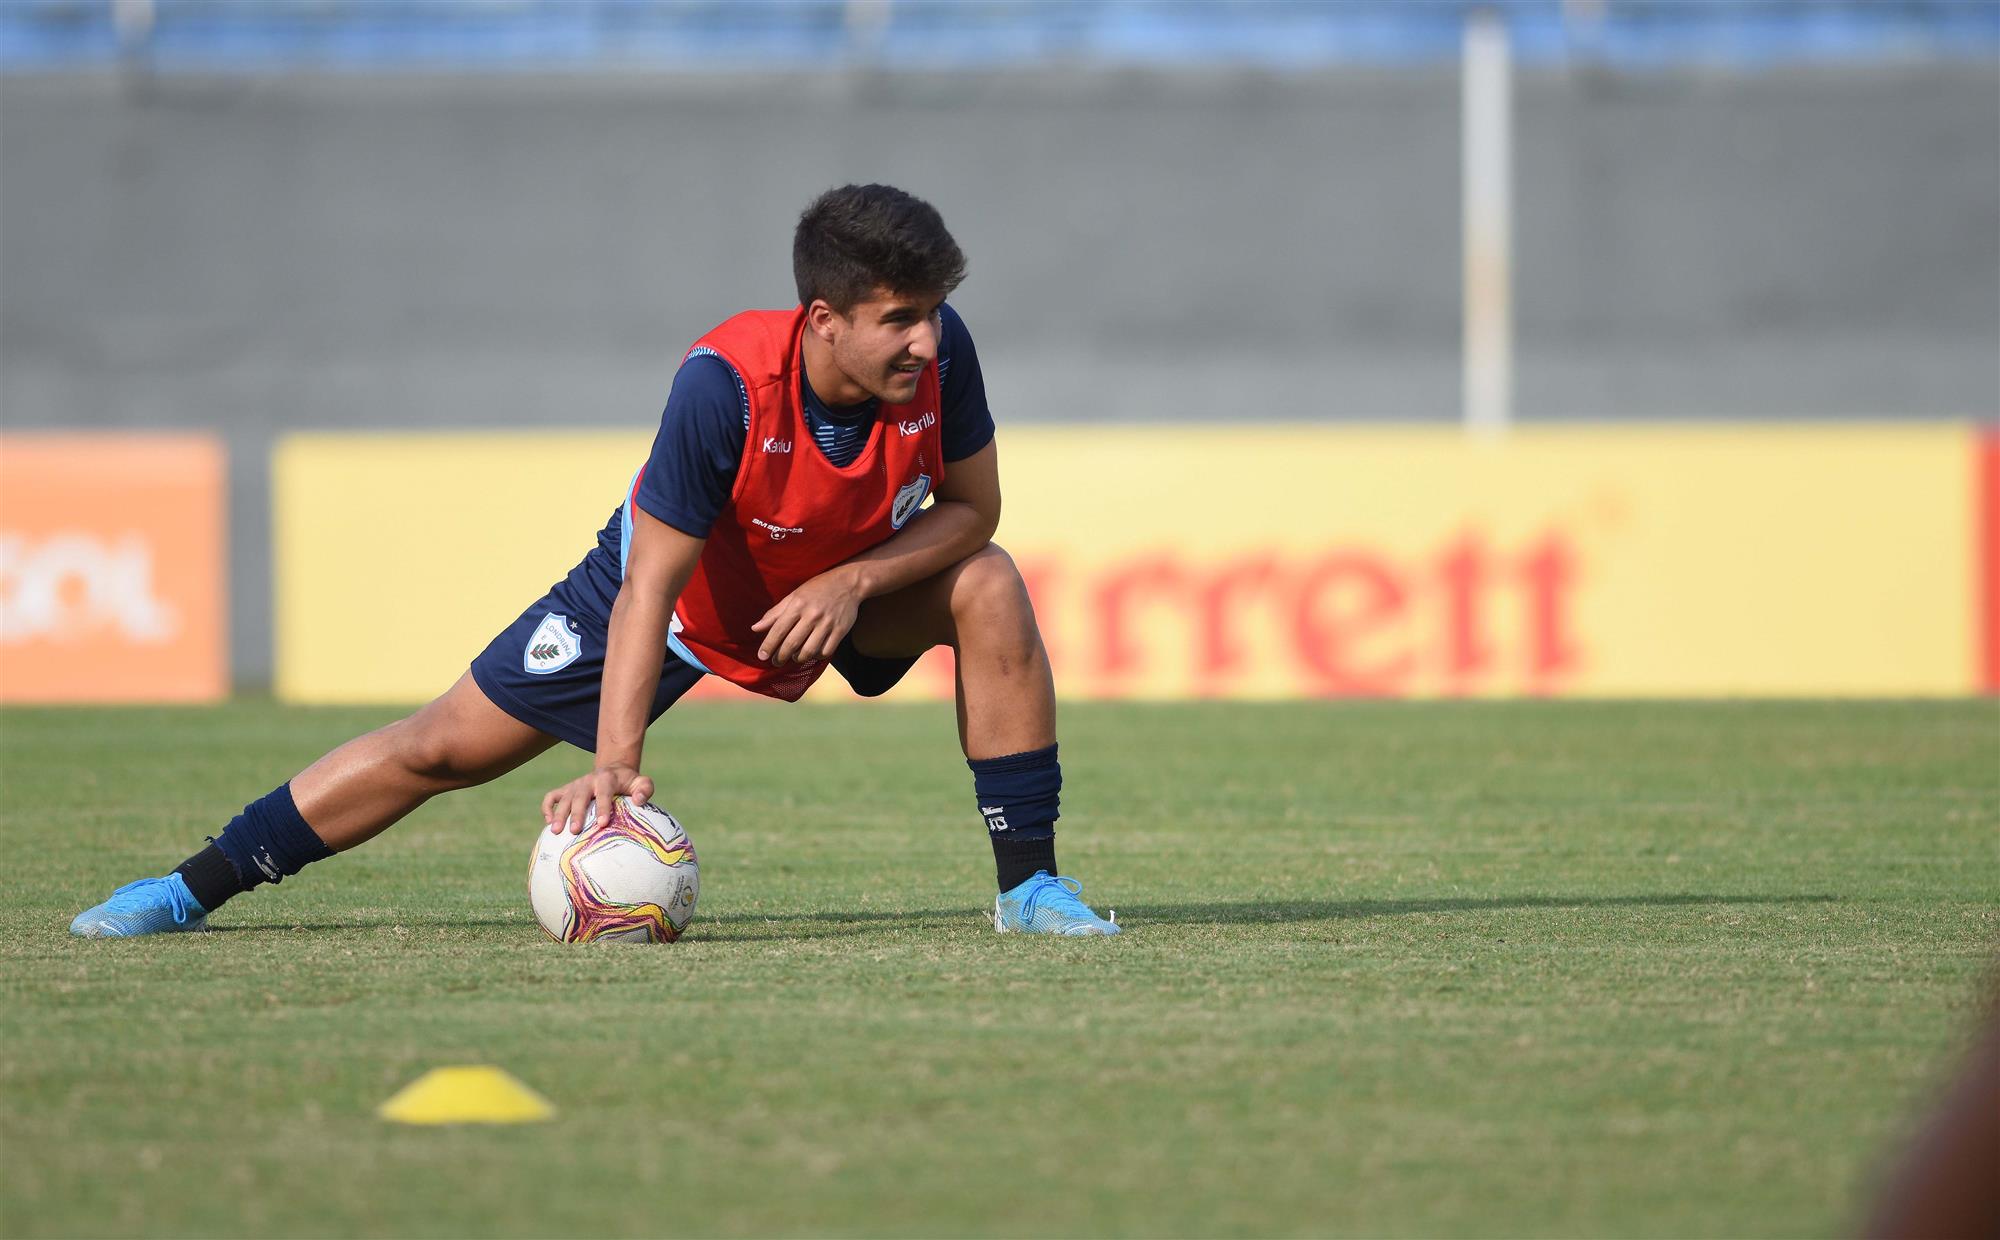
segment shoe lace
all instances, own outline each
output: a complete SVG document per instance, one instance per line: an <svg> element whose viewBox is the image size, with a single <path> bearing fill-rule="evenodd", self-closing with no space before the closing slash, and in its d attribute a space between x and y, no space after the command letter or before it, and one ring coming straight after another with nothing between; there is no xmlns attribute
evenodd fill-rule
<svg viewBox="0 0 2000 1240"><path fill-rule="evenodd" d="M1096 913L1080 900L1081 882L1070 876L1048 876L1044 873L1038 876L1045 880L1032 887L1023 900L1021 915L1023 922L1032 922L1038 907L1045 902L1055 911L1067 917L1098 919Z"/></svg>
<svg viewBox="0 0 2000 1240"><path fill-rule="evenodd" d="M123 885L114 891L111 901L116 902L120 896L156 885L164 887L176 924L185 924L192 913L192 902L182 886L168 878L147 878ZM115 911L142 911L144 905L136 898Z"/></svg>

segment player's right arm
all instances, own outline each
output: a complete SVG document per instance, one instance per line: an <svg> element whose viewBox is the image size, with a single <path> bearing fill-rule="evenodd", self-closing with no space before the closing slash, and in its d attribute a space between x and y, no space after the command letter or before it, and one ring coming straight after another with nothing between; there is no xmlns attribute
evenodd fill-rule
<svg viewBox="0 0 2000 1240"><path fill-rule="evenodd" d="M649 799L655 784L641 773L644 732L662 671L673 606L691 576L716 516L728 502L747 432L748 406L737 374L717 356L695 354L677 371L655 443L631 496L631 538L626 547L623 581L609 616L606 658L601 683L596 763L591 773L546 794L543 804L545 821L556 829L580 830L585 812L594 801L599 817L608 817L616 794Z"/></svg>
<svg viewBox="0 0 2000 1240"><path fill-rule="evenodd" d="M673 605L692 574L706 542L662 522L635 505L631 541L624 579L609 618L606 655L601 685L596 760L593 771L548 793L544 799L545 822L556 830L580 831L587 808L594 802L600 822L610 816L614 796L625 795L642 802L651 799L655 782L641 773L645 731L664 663Z"/></svg>

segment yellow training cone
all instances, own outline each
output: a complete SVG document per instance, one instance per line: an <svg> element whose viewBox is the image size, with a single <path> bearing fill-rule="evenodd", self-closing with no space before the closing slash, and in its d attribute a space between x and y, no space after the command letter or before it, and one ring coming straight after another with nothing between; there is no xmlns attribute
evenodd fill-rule
<svg viewBox="0 0 2000 1240"><path fill-rule="evenodd" d="M491 1066L452 1066L428 1071L379 1106L377 1116L394 1122L426 1125L472 1123L502 1124L536 1122L552 1118L555 1110L546 1100L506 1072Z"/></svg>

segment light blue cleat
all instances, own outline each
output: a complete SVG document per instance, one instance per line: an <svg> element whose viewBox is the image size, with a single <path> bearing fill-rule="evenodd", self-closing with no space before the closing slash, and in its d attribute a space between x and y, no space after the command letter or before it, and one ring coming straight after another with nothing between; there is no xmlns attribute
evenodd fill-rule
<svg viewBox="0 0 2000 1240"><path fill-rule="evenodd" d="M140 936L150 934L205 930L205 912L179 874L171 874L162 878L143 879L117 888L110 899L78 915L71 924L70 933L91 938Z"/></svg>
<svg viewBox="0 0 2000 1240"><path fill-rule="evenodd" d="M1064 935L1113 935L1121 933L1113 910L1108 918L1100 918L1079 899L1081 884L1076 878L1051 876L1047 871L1038 871L1035 875L1014 888L995 897L994 927L996 931Z"/></svg>

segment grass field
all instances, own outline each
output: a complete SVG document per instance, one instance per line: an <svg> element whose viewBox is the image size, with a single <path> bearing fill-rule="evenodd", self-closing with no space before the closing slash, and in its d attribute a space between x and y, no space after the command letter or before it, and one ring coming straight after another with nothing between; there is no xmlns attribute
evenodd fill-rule
<svg viewBox="0 0 2000 1240"><path fill-rule="evenodd" d="M0 725L0 818L11 851L0 914L1 1229L6 1235L1346 1234L1801 1235L1851 1230L1878 1165L1952 1064L2000 946L2000 708L1990 701L1916 704L1480 704L1068 707L1062 861L1130 930L1116 941L1040 941L990 932L991 862L944 707L687 706L653 729L650 769L702 852L702 904L688 938L673 947L554 946L533 928L523 884L539 792L583 763L565 748L496 785L439 800L374 844L226 907L211 934L125 942L72 941L67 920L118 882L167 868L277 779L386 714L242 704L209 711L9 711ZM428 1068L465 1062L503 1066L559 1105L554 1122L518 1128L401 1128L373 1118L376 1104Z"/></svg>

